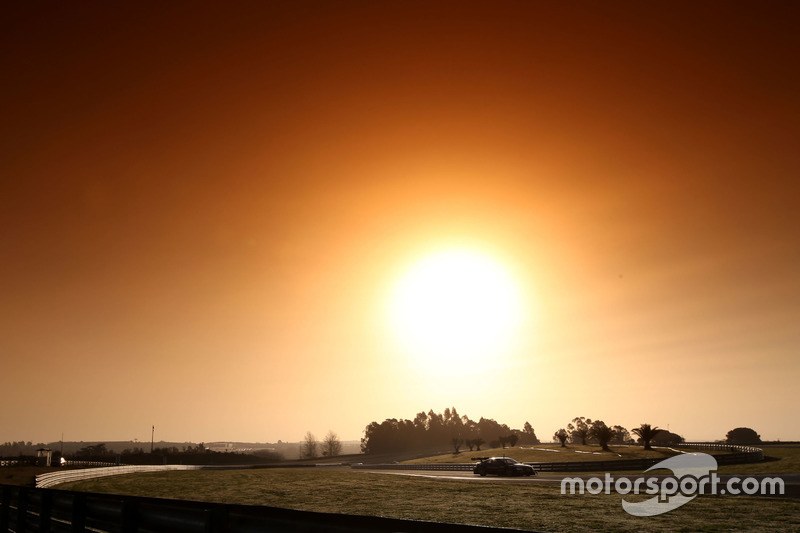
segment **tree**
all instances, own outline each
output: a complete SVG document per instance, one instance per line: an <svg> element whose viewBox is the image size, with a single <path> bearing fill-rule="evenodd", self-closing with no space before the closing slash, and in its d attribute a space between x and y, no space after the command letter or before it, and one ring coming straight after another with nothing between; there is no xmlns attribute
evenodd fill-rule
<svg viewBox="0 0 800 533"><path fill-rule="evenodd" d="M729 431L726 435L726 442L730 444L737 444L742 445L757 444L761 443L760 435L758 435L756 431L747 427L740 427Z"/></svg>
<svg viewBox="0 0 800 533"><path fill-rule="evenodd" d="M603 421L597 420L592 423L592 424L588 432L588 436L597 440L601 447L605 451L610 451L607 444L612 440L615 435L614 429L608 427Z"/></svg>
<svg viewBox="0 0 800 533"><path fill-rule="evenodd" d="M304 458L313 458L317 456L317 442L313 434L309 430L305 436L303 442L301 446L301 456Z"/></svg>
<svg viewBox="0 0 800 533"><path fill-rule="evenodd" d="M572 442L575 443L579 441L582 445L586 445L589 437L589 428L593 422L591 420L584 417L577 417L572 420L572 422L566 426L571 435Z"/></svg>
<svg viewBox="0 0 800 533"><path fill-rule="evenodd" d="M530 423L526 421L523 427L522 435L520 440L522 444L539 444L540 442L535 433L534 429Z"/></svg>
<svg viewBox="0 0 800 533"><path fill-rule="evenodd" d="M569 437L569 433L564 428L557 430L554 435L554 439L559 441L561 445L561 447L566 447L565 444Z"/></svg>
<svg viewBox="0 0 800 533"><path fill-rule="evenodd" d="M674 446L678 445L684 441L683 437L679 435L666 430L661 430L651 441L651 445L668 446Z"/></svg>
<svg viewBox="0 0 800 533"><path fill-rule="evenodd" d="M389 453L405 451L438 448L446 443L452 443L453 438L460 439L469 446L469 441L480 450L480 446L487 441L493 441L499 436L516 435L519 444L539 443L531 425L527 424L524 431L512 429L491 419L482 418L477 422L470 420L466 415L461 416L454 406L445 409L443 414L437 414L432 410L418 413L413 420L386 419L382 423L372 422L365 428L361 444L361 451L366 454ZM506 440L506 444L512 441ZM499 440L496 446L500 446Z"/></svg>
<svg viewBox="0 0 800 533"><path fill-rule="evenodd" d="M105 457L111 453L106 447L106 443L101 443L94 445L88 445L80 449L75 454L80 457L90 457L94 458Z"/></svg>
<svg viewBox="0 0 800 533"><path fill-rule="evenodd" d="M322 456L333 457L337 456L341 454L342 446L340 441L336 433L330 430L322 442Z"/></svg>
<svg viewBox="0 0 800 533"><path fill-rule="evenodd" d="M632 429L632 432L638 436L644 445L644 449L648 450L652 449L650 445L651 440L659 433L664 430L645 423L640 425L640 427Z"/></svg>
<svg viewBox="0 0 800 533"><path fill-rule="evenodd" d="M628 430L622 426L615 425L611 428L614 430L615 434L614 438L609 442L612 444L628 444L632 442L632 439Z"/></svg>
<svg viewBox="0 0 800 533"><path fill-rule="evenodd" d="M464 444L464 440L458 437L453 437L451 441L451 442L453 446L455 455L460 453L460 447ZM471 446L470 449L471 451Z"/></svg>
<svg viewBox="0 0 800 533"><path fill-rule="evenodd" d="M477 424L478 431L481 438L495 440L501 435L506 435L512 431L506 424L501 424L492 419L489 419L481 417Z"/></svg>

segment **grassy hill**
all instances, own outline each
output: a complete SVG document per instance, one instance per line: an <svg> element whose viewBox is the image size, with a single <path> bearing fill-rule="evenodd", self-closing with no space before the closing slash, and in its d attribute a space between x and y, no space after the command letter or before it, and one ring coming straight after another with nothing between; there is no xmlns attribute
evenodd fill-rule
<svg viewBox="0 0 800 533"><path fill-rule="evenodd" d="M557 462L598 461L647 458L666 458L680 453L669 448L656 448L652 450L645 450L640 446L610 446L611 452L604 452L599 446L583 445L569 445L563 449L559 444L542 444L540 445L527 445L508 448L491 448L478 451L463 451L458 454L449 453L402 461L404 463L459 463L474 462L476 457L508 456L521 462Z"/></svg>

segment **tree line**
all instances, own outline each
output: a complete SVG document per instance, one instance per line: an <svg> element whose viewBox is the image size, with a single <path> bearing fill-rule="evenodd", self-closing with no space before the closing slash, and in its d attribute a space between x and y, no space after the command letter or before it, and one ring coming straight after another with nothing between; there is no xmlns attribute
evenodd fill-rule
<svg viewBox="0 0 800 533"><path fill-rule="evenodd" d="M564 448L567 442L584 445L591 444L599 444L603 450L608 450L609 444L630 445L638 443L644 445L645 449L651 449L651 443L668 446L679 444L685 440L681 436L645 423L629 431L625 427L618 425L609 426L601 420L594 420L583 417L575 417L567 426L556 431L553 437L553 441L559 441ZM639 439L634 439L632 435L636 435Z"/></svg>
<svg viewBox="0 0 800 533"><path fill-rule="evenodd" d="M365 429L365 435L361 440L361 451L367 454L403 452L439 447L447 445L457 454L465 446L471 451L479 451L485 443L491 448L514 446L518 444L540 444L534 430L529 422L525 422L522 430L515 429L491 419L483 418L473 422L467 415L460 416L455 407L445 409L443 413L436 413L432 410L418 413L413 420L403 419L387 419L380 423L372 421Z"/></svg>
<svg viewBox="0 0 800 533"><path fill-rule="evenodd" d="M105 443L84 446L68 458L80 461L119 462L126 464L240 464L244 462L251 463L267 463L279 461L283 459L282 455L269 450L257 450L248 454L220 452L211 450L205 447L204 443L200 443L196 446L185 446L180 449L174 446L156 447L152 451L139 447L127 448L118 455L107 448Z"/></svg>
<svg viewBox="0 0 800 533"><path fill-rule="evenodd" d="M678 434L644 423L630 431L620 425L608 426L601 420L593 420L583 417L575 417L567 426L556 431L552 440L560 442L562 447L568 442L575 444L598 444L607 451L609 444L641 444L647 449L651 449L651 445L674 446L684 442L684 438ZM727 432L724 442L731 444L747 445L761 443L760 436L753 429L746 427L739 427ZM632 434L638 438L633 438Z"/></svg>
<svg viewBox="0 0 800 533"><path fill-rule="evenodd" d="M321 443L317 441L315 436L309 430L306 434L300 446L300 459L310 459L318 457L320 453L324 457L335 457L341 455L342 451L342 445L336 433L330 430Z"/></svg>
<svg viewBox="0 0 800 533"><path fill-rule="evenodd" d="M492 448L540 443L531 424L526 421L521 431L490 419L481 417L477 422L461 415L452 407L439 414L432 411L418 413L413 420L387 419L380 423L372 422L365 428L365 435L361 440L362 453L403 452L448 446L457 454L464 447L478 452L484 444ZM274 462L283 459L282 454L267 450L258 450L248 454L233 454L208 450L202 442L196 446L185 446L180 449L174 446L158 447L151 452L141 447L126 448L119 455L108 449L105 443L85 445L75 452L63 454L70 459L114 462L118 459L127 464L177 463L188 464L227 464L240 463L244 460L254 463ZM630 431L619 425L610 426L599 420L577 417L553 434L553 440L565 447L567 443L599 445L605 449L614 444L640 444L649 449L651 445L672 446L682 443L684 439L679 435L646 423ZM334 457L342 454L342 444L335 432L330 431L320 443L309 431L300 445L300 458ZM29 459L33 465L37 448L48 447L44 444L20 441L0 443L0 458ZM749 427L739 427L728 431L723 442L731 444L760 444L761 440L757 432ZM53 464L57 464L61 454L53 452Z"/></svg>

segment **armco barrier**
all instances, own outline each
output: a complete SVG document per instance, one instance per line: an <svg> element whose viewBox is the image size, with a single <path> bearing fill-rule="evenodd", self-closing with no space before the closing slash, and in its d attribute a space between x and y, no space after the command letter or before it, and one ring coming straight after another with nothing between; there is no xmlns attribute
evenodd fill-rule
<svg viewBox="0 0 800 533"><path fill-rule="evenodd" d="M309 532L330 533L403 533L513 533L519 530L353 515L301 511L271 507L135 497L0 485L0 532L44 532L59 533L92 531L100 533L252 533L267 531L281 533Z"/></svg>
<svg viewBox="0 0 800 533"><path fill-rule="evenodd" d="M472 471L476 463L436 463L427 464L421 463L417 464L409 463L405 464L393 463L388 464L352 464L351 469L369 469L392 470L426 470L430 471L434 470L439 471Z"/></svg>
<svg viewBox="0 0 800 533"><path fill-rule="evenodd" d="M195 470L204 468L200 466L186 465L129 465L125 466L120 466L76 469L53 472L42 474L36 476L36 488L47 488L62 483L87 479L140 472L149 472L175 470Z"/></svg>
<svg viewBox="0 0 800 533"><path fill-rule="evenodd" d="M719 454L713 454L719 465L725 465L749 463L762 461L764 458L764 453L762 449L750 446L712 443L684 443L679 446L680 448L703 449L712 451L725 451L731 453Z"/></svg>
<svg viewBox="0 0 800 533"><path fill-rule="evenodd" d="M631 460L558 462L537 463L533 461L524 463L531 466L538 472L576 472L618 470L643 470L657 463L663 459L635 459ZM438 471L472 471L477 463L443 463L441 464L368 464L352 465L353 469L376 470L415 470Z"/></svg>

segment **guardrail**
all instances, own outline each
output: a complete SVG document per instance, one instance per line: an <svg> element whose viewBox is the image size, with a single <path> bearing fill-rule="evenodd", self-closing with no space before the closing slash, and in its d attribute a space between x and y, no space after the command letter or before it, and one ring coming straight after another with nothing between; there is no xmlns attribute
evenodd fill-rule
<svg viewBox="0 0 800 533"><path fill-rule="evenodd" d="M522 533L521 530L409 520L369 516L310 512L262 506L227 504L101 494L0 485L0 531L62 533L91 531L99 533L254 533L267 531L283 533L317 532L324 533L401 533Z"/></svg>
<svg viewBox="0 0 800 533"><path fill-rule="evenodd" d="M764 453L763 449L751 446L713 443L686 443L678 445L681 448L692 448L732 452L727 454L715 454L714 456L717 460L718 464L738 464L763 461L764 457Z"/></svg>
<svg viewBox="0 0 800 533"><path fill-rule="evenodd" d="M575 472L615 470L643 470L664 459L660 458L649 459L618 460L600 461L548 462L546 463L528 462L523 463L531 466L538 472ZM477 463L442 463L440 464L369 464L353 465L352 468L368 470L372 469L379 470L416 470L439 471L472 471Z"/></svg>
<svg viewBox="0 0 800 533"><path fill-rule="evenodd" d="M374 469L397 470L420 470L459 471L472 471L476 463L433 463L427 464L421 463L415 464L411 463L407 464L393 463L387 464L352 464L351 469Z"/></svg>
<svg viewBox="0 0 800 533"><path fill-rule="evenodd" d="M63 462L63 466L71 466L94 467L103 467L120 466L120 463L116 462L98 461L76 460L66 460L66 458Z"/></svg>
<svg viewBox="0 0 800 533"><path fill-rule="evenodd" d="M129 465L125 466L120 466L76 469L41 474L36 476L36 488L46 488L54 486L61 483L94 478L142 472L169 471L174 470L194 470L201 469L201 466L187 465Z"/></svg>

